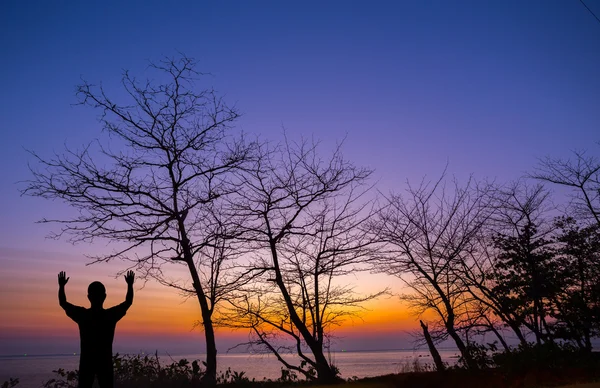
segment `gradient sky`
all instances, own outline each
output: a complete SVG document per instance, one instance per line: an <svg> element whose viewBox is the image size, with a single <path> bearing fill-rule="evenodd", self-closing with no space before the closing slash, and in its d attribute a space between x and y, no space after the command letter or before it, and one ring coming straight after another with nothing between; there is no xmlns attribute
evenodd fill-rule
<svg viewBox="0 0 600 388"><path fill-rule="evenodd" d="M162 1L128 1L74 2L9 0L0 2L0 83L0 317L0 354L72 352L77 350L77 327L61 312L56 299L56 273L65 269L71 277L67 290L70 301L85 305L85 287L93 280L102 280L108 288L108 304L118 303L125 295L125 281L111 277L124 266L121 262L87 267L84 254L111 249L104 244L70 246L67 242L44 239L52 227L33 223L38 219L69 211L64 205L19 195L17 182L29 178L27 148L47 156L62 150L65 143L76 147L100 135L96 111L77 106L74 91L81 78L102 83L115 95L123 68L142 76L148 60L181 52L200 61L200 70L211 73L204 86L213 86L243 113L238 128L271 139L280 139L283 126L289 133L320 138L326 147L346 137L345 154L357 164L374 168L380 190L403 190L405 181L437 176L449 161L449 173L462 177L472 173L479 178L514 179L527 172L544 156L567 156L571 150L589 149L597 154L600 135L600 25L577 0L369 1L180 1L175 5ZM202 333L191 329L198 316L198 306L151 282L137 292L134 306L118 327L115 350L193 352L203 349ZM373 349L408 346L406 330L414 326L414 321L396 299L373 302L363 321L341 328L340 347ZM396 285L397 280L368 274L357 279L362 290L383 284ZM221 350L246 337L243 333L222 332L219 343ZM600 15L600 0L585 0L589 7Z"/></svg>

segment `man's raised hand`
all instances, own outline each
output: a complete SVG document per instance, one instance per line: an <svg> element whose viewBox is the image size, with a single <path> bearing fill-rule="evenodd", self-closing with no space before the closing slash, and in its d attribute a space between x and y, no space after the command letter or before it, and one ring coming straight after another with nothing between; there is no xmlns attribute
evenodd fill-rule
<svg viewBox="0 0 600 388"><path fill-rule="evenodd" d="M124 275L125 281L126 281L128 285L133 285L134 281L135 275L133 271L129 270L125 276Z"/></svg>
<svg viewBox="0 0 600 388"><path fill-rule="evenodd" d="M61 271L58 275L58 282L60 287L65 286L70 278L66 277L66 273L63 271Z"/></svg>

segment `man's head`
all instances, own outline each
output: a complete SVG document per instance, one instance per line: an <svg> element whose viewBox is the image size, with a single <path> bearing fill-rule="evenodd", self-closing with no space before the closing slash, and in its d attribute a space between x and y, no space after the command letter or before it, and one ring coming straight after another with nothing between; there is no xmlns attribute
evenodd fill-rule
<svg viewBox="0 0 600 388"><path fill-rule="evenodd" d="M90 284L88 288L88 298L92 305L93 306L97 305L101 306L106 298L106 291L104 286L100 281L95 281Z"/></svg>

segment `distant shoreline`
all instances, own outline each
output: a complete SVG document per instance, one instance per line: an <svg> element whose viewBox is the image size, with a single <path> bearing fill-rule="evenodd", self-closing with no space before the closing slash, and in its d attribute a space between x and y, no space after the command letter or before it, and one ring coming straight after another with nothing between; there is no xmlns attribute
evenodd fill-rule
<svg viewBox="0 0 600 388"><path fill-rule="evenodd" d="M375 349L353 350L331 350L331 353L374 353L397 352L428 352L428 348L424 347L422 348L409 348L387 349ZM0 355L0 359L31 358L72 357L78 357L80 353L54 353L50 354L16 354ZM167 356L176 357L194 355L202 356L206 354L201 352L197 353L179 353L173 354L166 352L159 352L158 356ZM232 352L220 352L218 356L229 355L272 355L269 353ZM458 351L458 348L448 347L439 347L438 351ZM129 354L154 355L154 352L120 353L118 354ZM117 354L117 351L112 353Z"/></svg>

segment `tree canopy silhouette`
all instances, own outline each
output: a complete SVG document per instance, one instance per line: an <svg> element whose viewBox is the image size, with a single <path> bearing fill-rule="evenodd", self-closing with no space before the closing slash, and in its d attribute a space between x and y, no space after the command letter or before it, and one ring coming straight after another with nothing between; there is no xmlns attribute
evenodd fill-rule
<svg viewBox="0 0 600 388"><path fill-rule="evenodd" d="M250 345L272 352L287 368L299 372L308 379L316 378L323 382L336 381L337 369L326 356L332 328L357 311L361 303L379 296L378 292L362 295L354 293L350 285L340 280L346 275L367 269L363 265L369 257L374 240L363 232L361 227L371 215L369 201L365 199L371 171L354 165L343 157L339 147L328 157L320 157L316 144L307 141L293 142L286 139L284 143L271 148L268 143L261 145L259 155L251 167L244 170L241 187L231 203L231 217L238 220L244 242L255 252L251 267L261 275L232 300L232 307L224 318L229 326L251 329ZM297 365L285 360L281 355L290 351L298 355L301 362Z"/></svg>
<svg viewBox="0 0 600 388"><path fill-rule="evenodd" d="M436 319L435 328L441 339L450 337L461 353L467 367L475 369L477 365L472 358L465 340L460 334L461 320L467 317L465 307L469 298L460 280L460 276L455 270L471 252L477 237L489 217L488 200L471 179L464 187L455 182L451 185L447 185L443 174L437 181L431 182L423 181L416 187L409 184L405 195L392 194L384 198L381 208L370 222L367 231L375 235L382 245L384 249L375 262L374 270L398 277L406 285L409 292L401 296L420 315L427 311L433 312Z"/></svg>

